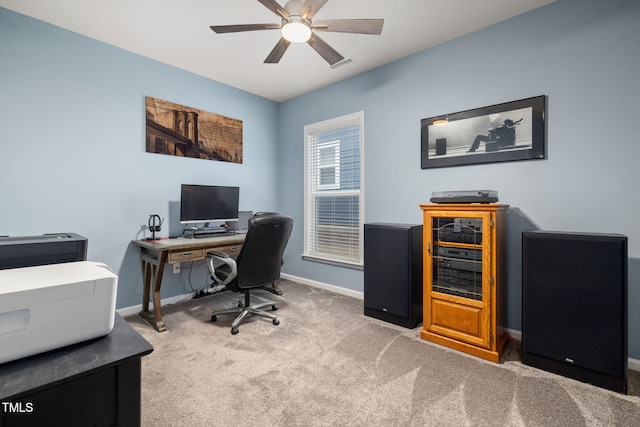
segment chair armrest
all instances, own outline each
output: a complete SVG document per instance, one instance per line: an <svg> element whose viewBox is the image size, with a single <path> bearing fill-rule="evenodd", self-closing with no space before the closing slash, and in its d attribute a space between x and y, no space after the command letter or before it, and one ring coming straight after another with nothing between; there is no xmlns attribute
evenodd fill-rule
<svg viewBox="0 0 640 427"><path fill-rule="evenodd" d="M229 258L228 254L222 252L216 251L208 251L207 254L208 255L214 256L221 259L224 258Z"/></svg>
<svg viewBox="0 0 640 427"><path fill-rule="evenodd" d="M217 284L225 286L237 277L237 265L235 260L224 253L216 251L208 251L207 254L207 262L209 270L213 279ZM214 265L214 261L216 259L227 265L230 269L229 274L225 277L219 277L216 272L216 269Z"/></svg>

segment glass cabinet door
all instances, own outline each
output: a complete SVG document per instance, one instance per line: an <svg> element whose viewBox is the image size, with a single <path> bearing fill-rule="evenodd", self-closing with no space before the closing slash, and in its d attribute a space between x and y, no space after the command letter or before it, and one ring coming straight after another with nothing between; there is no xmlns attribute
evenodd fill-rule
<svg viewBox="0 0 640 427"><path fill-rule="evenodd" d="M482 252L483 218L451 217L432 217L432 240L433 244L432 271L432 291L479 301L483 301L483 273Z"/></svg>
<svg viewBox="0 0 640 427"><path fill-rule="evenodd" d="M425 237L428 260L425 264L425 290L430 290L424 299L429 311L426 325L427 331L487 349L492 345L490 332L492 259L491 252L491 214L487 212L441 211L426 212L425 222L430 228Z"/></svg>

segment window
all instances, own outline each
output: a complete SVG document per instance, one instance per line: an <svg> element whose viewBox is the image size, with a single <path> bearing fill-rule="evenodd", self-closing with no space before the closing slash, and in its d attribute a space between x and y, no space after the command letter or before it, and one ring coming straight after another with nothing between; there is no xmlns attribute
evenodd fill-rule
<svg viewBox="0 0 640 427"><path fill-rule="evenodd" d="M356 266L361 266L363 262L362 250L364 213L363 206L363 166L362 161L364 116L363 112L356 113L305 126L305 213L304 258Z"/></svg>
<svg viewBox="0 0 640 427"><path fill-rule="evenodd" d="M318 165L317 166L317 190L340 189L340 141L334 141L326 143L317 143L317 153L316 151Z"/></svg>

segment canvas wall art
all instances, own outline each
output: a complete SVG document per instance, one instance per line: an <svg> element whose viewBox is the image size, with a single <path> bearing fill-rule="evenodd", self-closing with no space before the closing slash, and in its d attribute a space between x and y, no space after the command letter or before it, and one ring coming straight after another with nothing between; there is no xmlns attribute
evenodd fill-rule
<svg viewBox="0 0 640 427"><path fill-rule="evenodd" d="M151 97L146 97L146 152L228 162L242 163L243 145L243 121Z"/></svg>

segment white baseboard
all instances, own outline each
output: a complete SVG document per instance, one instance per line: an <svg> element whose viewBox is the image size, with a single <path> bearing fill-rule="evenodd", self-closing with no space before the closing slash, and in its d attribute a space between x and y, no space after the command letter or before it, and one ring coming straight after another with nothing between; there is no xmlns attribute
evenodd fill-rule
<svg viewBox="0 0 640 427"><path fill-rule="evenodd" d="M283 273L281 276L282 278L313 287L352 297L363 300L363 292L356 291L333 285ZM167 298L161 300L161 306L177 303L181 301L188 300L193 298L193 294L183 294ZM124 317L139 313L142 309L142 304L122 308L115 310L118 314ZM154 304L150 303L151 308L152 310Z"/></svg>
<svg viewBox="0 0 640 427"><path fill-rule="evenodd" d="M295 276L288 274L282 273L281 278L289 280L306 285L317 288L352 297L362 300L364 299L363 292L349 289L338 286L312 280L301 277Z"/></svg>
<svg viewBox="0 0 640 427"><path fill-rule="evenodd" d="M193 298L193 294L192 293L188 294L183 294L163 299L161 299L161 307L169 304L174 304L179 302L188 300ZM120 316L124 317L139 313L142 309L142 304L118 309L116 311ZM150 303L150 309L153 309L153 303Z"/></svg>
<svg viewBox="0 0 640 427"><path fill-rule="evenodd" d="M507 335L511 338L520 341L522 341L522 335L521 331L507 328L506 331Z"/></svg>

